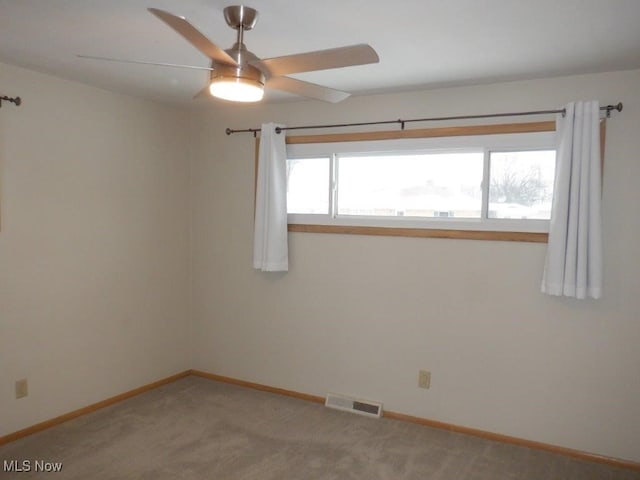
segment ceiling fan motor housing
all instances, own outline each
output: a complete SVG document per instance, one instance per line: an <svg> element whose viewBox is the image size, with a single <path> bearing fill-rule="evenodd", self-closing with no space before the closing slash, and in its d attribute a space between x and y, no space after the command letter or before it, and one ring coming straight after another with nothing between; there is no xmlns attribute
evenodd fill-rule
<svg viewBox="0 0 640 480"><path fill-rule="evenodd" d="M247 62L259 59L254 54L246 49L245 45L236 43L231 49L225 50L237 63L237 66L222 63L212 62L211 80L224 78L230 80L242 78L254 82L256 82L264 86L265 82L265 75L258 69Z"/></svg>
<svg viewBox="0 0 640 480"><path fill-rule="evenodd" d="M225 79L232 80L243 79L259 83L264 86L265 82L265 78L261 71L254 67L247 64L244 68L227 65L217 64L215 70L211 71L211 82L215 79Z"/></svg>

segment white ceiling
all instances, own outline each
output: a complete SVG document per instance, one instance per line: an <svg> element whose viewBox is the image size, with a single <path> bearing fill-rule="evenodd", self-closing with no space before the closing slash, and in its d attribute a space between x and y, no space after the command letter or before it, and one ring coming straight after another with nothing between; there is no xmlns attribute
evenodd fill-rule
<svg viewBox="0 0 640 480"><path fill-rule="evenodd" d="M245 45L259 57L265 58L360 43L369 43L379 54L380 64L293 75L299 78L356 94L402 91L444 86L640 68L640 0L369 0L247 0L247 5L259 10L258 25L245 35ZM209 60L146 9L153 6L184 17L222 48L229 48L235 40L235 32L226 25L222 15L223 8L235 2L229 0L0 0L0 61L115 91L186 106L211 105L215 100L192 100L193 95L206 86L207 71L105 62L76 58L80 54L138 60L208 66ZM266 101L280 101L300 98L269 92Z"/></svg>

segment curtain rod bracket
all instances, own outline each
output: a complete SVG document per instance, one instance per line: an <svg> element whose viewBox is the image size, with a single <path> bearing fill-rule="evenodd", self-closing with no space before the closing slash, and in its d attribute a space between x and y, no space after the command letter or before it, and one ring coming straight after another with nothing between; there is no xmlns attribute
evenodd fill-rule
<svg viewBox="0 0 640 480"><path fill-rule="evenodd" d="M257 132L261 131L259 129L250 128L246 129L236 129L226 128L225 132L228 136L229 135L237 133L253 133L255 138Z"/></svg>
<svg viewBox="0 0 640 480"><path fill-rule="evenodd" d="M399 122L401 126L401 130L405 130L405 121L404 121L400 119L397 121Z"/></svg>
<svg viewBox="0 0 640 480"><path fill-rule="evenodd" d="M20 106L22 102L20 96L12 98L7 96L0 96L0 108L3 100L6 101L13 103L17 106Z"/></svg>

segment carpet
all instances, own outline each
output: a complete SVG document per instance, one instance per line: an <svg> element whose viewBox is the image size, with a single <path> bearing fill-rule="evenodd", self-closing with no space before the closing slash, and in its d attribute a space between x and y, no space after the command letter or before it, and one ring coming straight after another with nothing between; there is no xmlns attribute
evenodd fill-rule
<svg viewBox="0 0 640 480"><path fill-rule="evenodd" d="M0 478L36 478L97 480L126 479L225 479L375 480L379 479L462 480L516 479L521 480L640 480L640 472L575 459L547 452L492 441L391 419L374 419L329 409L318 404L191 376L0 447L0 461L4 467L19 464L30 467L29 471L0 471ZM37 466L46 469L47 461L51 468L61 463L60 472L35 471Z"/></svg>

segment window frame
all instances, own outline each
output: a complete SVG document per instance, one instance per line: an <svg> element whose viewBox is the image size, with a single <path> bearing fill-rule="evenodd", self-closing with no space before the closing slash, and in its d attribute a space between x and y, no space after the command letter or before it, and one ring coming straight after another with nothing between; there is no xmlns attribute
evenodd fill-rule
<svg viewBox="0 0 640 480"><path fill-rule="evenodd" d="M479 217L431 217L356 215L338 213L339 201L339 181L338 177L339 163L342 158L389 156L469 153L481 156L482 184L489 185L489 165L491 154L497 152L550 150L556 142L553 132L536 132L534 137L522 136L509 138L505 135L493 136L488 145L476 136L465 137L463 144L459 143L454 139L434 144L432 139L426 139L427 143L417 143L411 139L409 143L388 142L367 142L362 149L350 142L342 142L335 144L315 144L301 152L293 150L293 158L303 160L307 158L325 158L328 162L327 166L332 173L330 180L337 180L337 185L330 182L327 186L327 198L329 202L329 211L325 214L288 213L289 224L303 224L400 228L409 228L496 231L521 231L535 233L547 233L549 223L549 219L514 219L492 218L488 216L489 206L488 188L483 188Z"/></svg>
<svg viewBox="0 0 640 480"><path fill-rule="evenodd" d="M437 218L429 219L429 225L425 225L422 219L409 220L405 217L399 220L393 217L383 219L349 216L348 218L340 217L327 222L317 217L313 223L299 222L312 217L292 214L288 227L289 231L302 232L405 236L427 238L444 238L544 242L548 241L548 233L543 230L548 221L531 221L537 231L499 230L495 226L498 221L502 227L507 227L510 222L504 219L484 220L475 219L455 220L449 218L441 219ZM340 143L388 140L442 138L453 137L470 137L486 135L521 134L525 133L555 132L555 121L543 122L518 123L453 127L444 127L410 130L295 136L287 136L286 141L287 145ZM393 223L403 223L393 227ZM464 146L456 149L466 150ZM438 223L442 224L442 228L437 227Z"/></svg>

